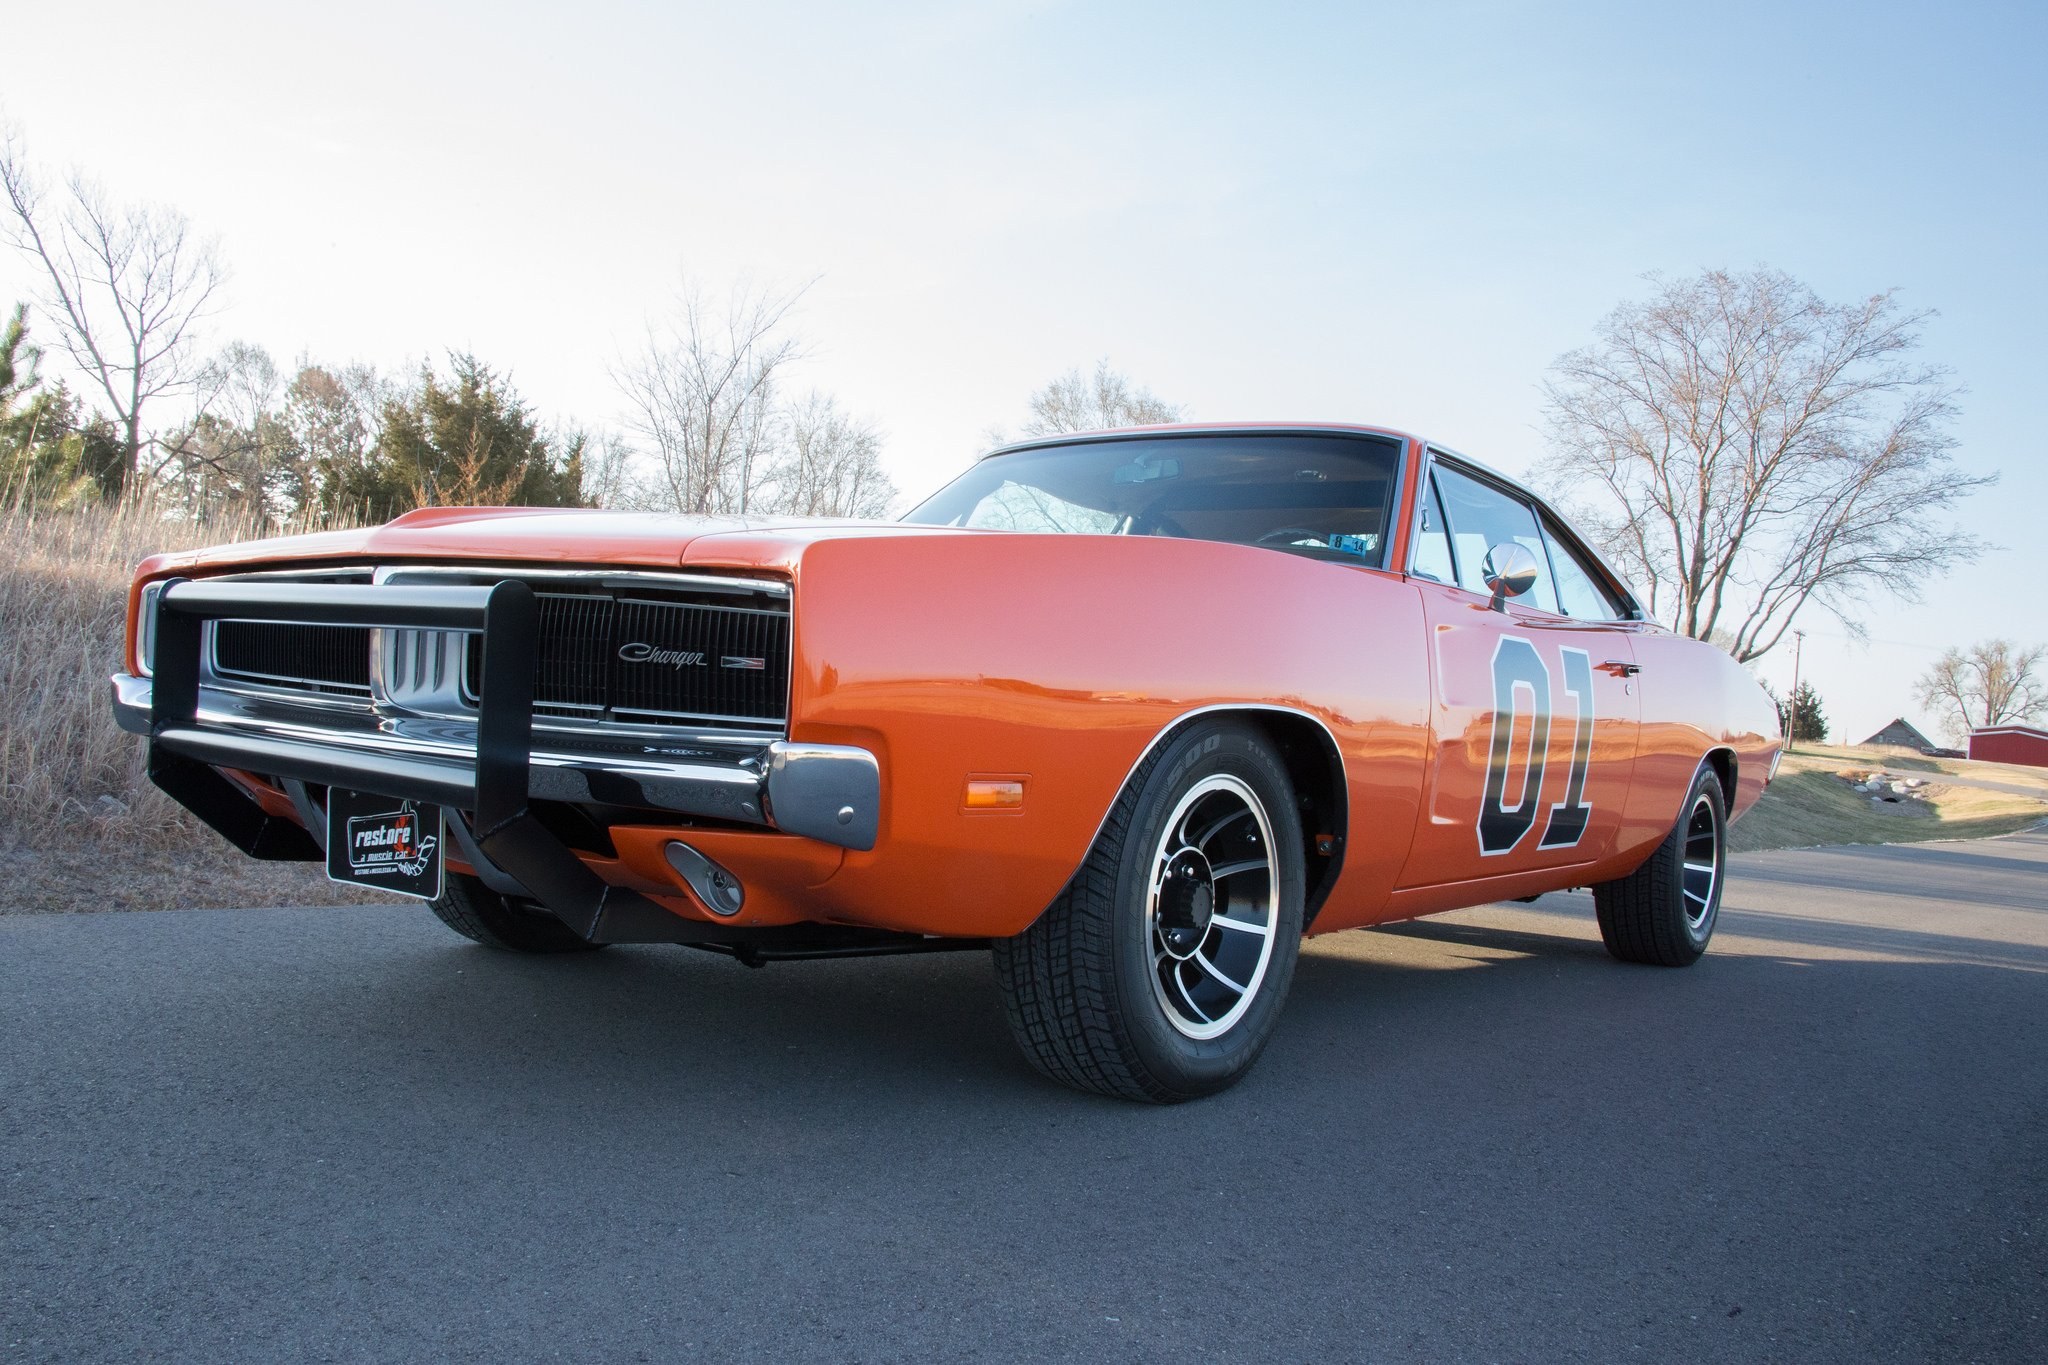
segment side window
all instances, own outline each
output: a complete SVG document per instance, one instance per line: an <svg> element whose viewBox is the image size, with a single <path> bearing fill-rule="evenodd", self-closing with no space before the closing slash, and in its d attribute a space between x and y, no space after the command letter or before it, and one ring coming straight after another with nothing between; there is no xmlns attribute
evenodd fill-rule
<svg viewBox="0 0 2048 1365"><path fill-rule="evenodd" d="M1599 578L1559 534L1553 524L1546 517L1543 530L1550 547L1550 562L1554 570L1556 591L1562 611L1573 618L1592 620L1619 620L1625 617L1625 609L1601 583Z"/></svg>
<svg viewBox="0 0 2048 1365"><path fill-rule="evenodd" d="M1455 549L1459 586L1475 593L1489 594L1482 574L1488 550L1495 545L1511 542L1527 548L1539 566L1538 580L1531 591L1514 600L1519 604L1555 614L1559 609L1548 567L1548 557L1534 511L1529 504L1503 490L1447 466L1439 465L1436 472L1438 489Z"/></svg>
<svg viewBox="0 0 2048 1365"><path fill-rule="evenodd" d="M1416 575L1452 585L1456 580L1447 527L1432 480L1421 492L1416 540L1412 558L1412 570Z"/></svg>

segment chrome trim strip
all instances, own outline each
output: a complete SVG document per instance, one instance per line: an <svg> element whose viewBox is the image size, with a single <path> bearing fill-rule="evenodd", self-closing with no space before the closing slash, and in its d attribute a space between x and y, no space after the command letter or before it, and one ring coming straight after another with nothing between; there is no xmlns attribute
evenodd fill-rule
<svg viewBox="0 0 2048 1365"><path fill-rule="evenodd" d="M791 585L779 579L757 579L725 575L658 571L587 569L557 569L480 562L474 565L389 563L363 566L355 572L371 571L379 584L399 575L427 577L469 576L476 577L516 577L522 579L573 579L607 585L632 585L638 583L673 588L698 586L714 592L757 593L785 598L791 597Z"/></svg>
<svg viewBox="0 0 2048 1365"><path fill-rule="evenodd" d="M648 708L614 708L614 714L654 717L672 716L682 720L694 720L700 722L728 722L736 725L757 724L759 728L751 732L737 728L727 732L737 737L750 734L763 739L777 738L785 733L785 727L779 722L766 720L750 721L750 718L698 712L674 712ZM610 733L615 724L624 722L587 722L594 727L601 724L604 728L595 733ZM536 706L556 706L561 704L543 701ZM566 721L574 721L574 717L554 717ZM643 723L660 724L656 721Z"/></svg>
<svg viewBox="0 0 2048 1365"><path fill-rule="evenodd" d="M373 693L369 692L343 691L314 692L298 688L275 686L232 674L224 676L217 673L213 667L212 622L205 626L206 645L201 654L201 686L225 693L305 708L310 711L327 711L363 716L374 715ZM322 684L331 687L343 686L335 684Z"/></svg>
<svg viewBox="0 0 2048 1365"><path fill-rule="evenodd" d="M312 581L371 574L373 565L335 566L292 569L259 570L207 576L211 581L244 581L261 580Z"/></svg>
<svg viewBox="0 0 2048 1365"><path fill-rule="evenodd" d="M737 614L752 614L788 618L788 610L707 604L703 604L701 609ZM663 607L675 607L677 603L659 598L620 596L613 599L619 603ZM561 593L539 594L560 600L577 600L579 594Z"/></svg>
<svg viewBox="0 0 2048 1365"><path fill-rule="evenodd" d="M275 690L296 695L359 697L367 704L372 695L372 687L321 679L261 672L257 670L225 669L220 666L217 657L218 634L209 630L209 671L214 678L224 683L247 681L260 688L278 684ZM283 686L294 682L306 685L299 688ZM328 690L307 693L310 686Z"/></svg>

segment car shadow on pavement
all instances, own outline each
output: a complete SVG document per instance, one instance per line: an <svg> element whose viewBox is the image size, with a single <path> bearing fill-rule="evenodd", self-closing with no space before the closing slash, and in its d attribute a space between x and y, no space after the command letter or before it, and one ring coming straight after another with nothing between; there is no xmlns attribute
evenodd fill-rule
<svg viewBox="0 0 2048 1365"><path fill-rule="evenodd" d="M1064 1091L1032 1073L1013 1047L985 953L774 964L760 970L683 948L637 947L563 958L521 958L441 939L437 927L364 948L376 960L351 976L257 990L279 1029L304 1030L309 1019L325 1065L370 1071L392 1086L471 1100L487 1109L506 1091L563 1098L583 1094L592 1057L637 1076L634 1108L692 1113L749 1111L764 1120L864 1125L891 1108L944 1105L948 1092L996 1102L1139 1115L1143 1110ZM1683 972L1613 963L1600 943L1585 896L1550 905L1497 907L1318 938L1306 944L1278 1037L1250 1083L1288 1067L1287 1057L1345 1047L1369 1063L1380 1047L1358 1050L1359 1039L1485 1036L1504 1012L1526 1016L1532 1027L1719 996L1738 973L1744 998L1781 989L1808 996L1817 976L1865 976L1875 964L1842 961L1857 953L1904 959L1886 969L1908 974L1935 965L2048 971L2048 951L2026 945L1781 914L1728 912L1721 927L1728 947ZM836 1095L835 1108L821 1113L809 1103L820 1092Z"/></svg>

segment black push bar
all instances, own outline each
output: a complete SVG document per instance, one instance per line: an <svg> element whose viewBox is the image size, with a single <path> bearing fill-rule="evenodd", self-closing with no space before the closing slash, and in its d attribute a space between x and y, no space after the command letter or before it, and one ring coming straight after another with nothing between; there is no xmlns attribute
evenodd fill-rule
<svg viewBox="0 0 2048 1365"><path fill-rule="evenodd" d="M490 586L219 582L167 580L155 600L149 759L151 780L246 852L260 858L309 860L321 856L316 840L294 822L273 818L213 769L220 767L440 805L471 813L480 850L582 937L598 942L672 942L695 937L700 929L634 891L611 886L593 873L530 813L529 766L539 628L536 596L525 583L509 579ZM197 721L204 624L227 620L477 633L483 638L475 762L369 754L307 740L204 727Z"/></svg>

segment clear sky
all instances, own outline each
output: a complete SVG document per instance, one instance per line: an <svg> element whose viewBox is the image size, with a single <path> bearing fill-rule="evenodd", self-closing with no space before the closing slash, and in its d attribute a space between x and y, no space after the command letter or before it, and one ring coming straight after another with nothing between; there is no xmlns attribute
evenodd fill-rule
<svg viewBox="0 0 2048 1365"><path fill-rule="evenodd" d="M0 104L43 164L84 166L120 196L170 201L222 242L235 282L213 337L257 340L278 355L402 367L462 347L505 369L542 415L605 423L621 413L607 370L686 273L706 281L815 282L797 320L813 351L802 373L887 431L886 465L905 491L921 495L967 463L991 424L1018 422L1025 395L1058 372L1103 357L1199 419L1356 419L1414 428L1514 473L1541 456L1538 386L1546 366L1652 272L1773 264L1839 301L1894 287L1907 307L1939 309L1924 350L1964 381L1961 462L2004 478L1963 510L1971 527L2003 548L1928 588L1924 606L1874 605L1867 646L1815 611L1803 658L1837 732L1858 740L1898 713L1919 720L1909 684L1943 646L1998 634L2048 642L2037 530L2048 501L2036 400L2048 290L2048 7L2037 5L1587 5L1259 5L388 4L38 3L0 18L10 53ZM0 260L0 299L24 294L26 266ZM1789 647L1759 667L1783 688L1792 671Z"/></svg>

